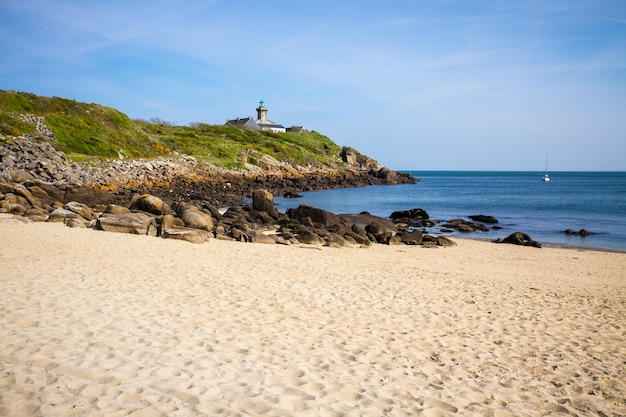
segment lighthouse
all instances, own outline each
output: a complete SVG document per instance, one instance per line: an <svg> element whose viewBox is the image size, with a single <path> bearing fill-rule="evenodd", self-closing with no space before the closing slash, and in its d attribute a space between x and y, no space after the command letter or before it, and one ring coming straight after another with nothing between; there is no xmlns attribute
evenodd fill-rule
<svg viewBox="0 0 626 417"><path fill-rule="evenodd" d="M256 123L260 125L267 124L273 124L273 122L267 120L267 114L268 110L263 99L259 103L259 107L256 109L257 113L257 118Z"/></svg>

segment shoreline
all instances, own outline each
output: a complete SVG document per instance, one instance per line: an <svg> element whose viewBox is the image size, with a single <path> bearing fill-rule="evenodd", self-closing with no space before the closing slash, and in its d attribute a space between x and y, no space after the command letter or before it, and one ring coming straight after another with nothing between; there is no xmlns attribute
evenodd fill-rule
<svg viewBox="0 0 626 417"><path fill-rule="evenodd" d="M540 249L555 249L574 250L578 251L607 252L619 254L626 254L626 251L621 251L616 249L602 248L587 247L581 246L560 244L554 243L544 242L540 241L542 248ZM460 235L454 235L442 234L442 235L455 240L462 240L466 239L471 240L477 240L477 241L493 243L493 239Z"/></svg>
<svg viewBox="0 0 626 417"><path fill-rule="evenodd" d="M626 377L624 333L626 318L626 254L600 251L526 247L453 238L458 246L443 248L375 245L365 248L340 248L249 244L213 239L202 245L138 235L69 228L59 223L26 223L0 216L0 233L6 241L0 257L4 272L0 294L0 410L11 415L55 415L59 414L160 416L215 415L341 416L490 414L500 416L543 415L552 413L621 415L626 413Z"/></svg>

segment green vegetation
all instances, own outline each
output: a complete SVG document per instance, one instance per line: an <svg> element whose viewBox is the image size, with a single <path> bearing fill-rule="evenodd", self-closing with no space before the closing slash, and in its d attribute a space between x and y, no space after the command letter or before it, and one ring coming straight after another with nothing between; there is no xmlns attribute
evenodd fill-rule
<svg viewBox="0 0 626 417"><path fill-rule="evenodd" d="M126 115L112 108L55 97L45 97L32 94L0 90L0 134L11 136L35 133L35 126L20 119L19 114L34 114L42 117L58 140L52 144L74 160L105 159L124 157L137 158L149 158L166 155L176 152L192 156L217 166L229 168L241 168L246 163L258 165L266 154L279 161L297 165L335 166L340 148L328 138L316 132L300 133L291 132L283 133L243 130L232 126L197 124L193 126L173 126L157 119L153 122L129 119Z"/></svg>

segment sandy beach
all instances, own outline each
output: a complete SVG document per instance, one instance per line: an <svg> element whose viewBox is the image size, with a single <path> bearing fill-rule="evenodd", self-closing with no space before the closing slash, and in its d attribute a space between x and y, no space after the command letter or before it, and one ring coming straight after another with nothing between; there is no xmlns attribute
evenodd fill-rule
<svg viewBox="0 0 626 417"><path fill-rule="evenodd" d="M368 248L336 248L235 243L213 239L202 245L150 237L68 228L61 224L27 223L0 214L0 277L0 416L456 416L626 416L626 254L575 249L535 248L460 239L450 249L376 245Z"/></svg>

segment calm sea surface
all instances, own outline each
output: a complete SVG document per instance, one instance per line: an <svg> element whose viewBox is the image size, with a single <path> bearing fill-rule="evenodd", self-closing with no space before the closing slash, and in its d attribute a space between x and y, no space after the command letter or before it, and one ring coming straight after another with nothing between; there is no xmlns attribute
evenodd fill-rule
<svg viewBox="0 0 626 417"><path fill-rule="evenodd" d="M408 171L421 180L416 184L329 190L303 193L303 198L291 199L276 197L275 202L280 212L303 203L338 213L358 213L364 211L386 218L394 211L416 208L427 210L431 219L446 220L477 214L496 216L502 229L462 235L469 238L490 239L507 236L514 231L524 232L545 245L564 245L621 251L626 253L626 172L555 172L550 174L551 182L543 182L538 172L504 172ZM583 228L595 233L586 237L571 236L563 233L565 229L579 230ZM428 232L439 233L436 227ZM461 235L457 232L450 235Z"/></svg>

